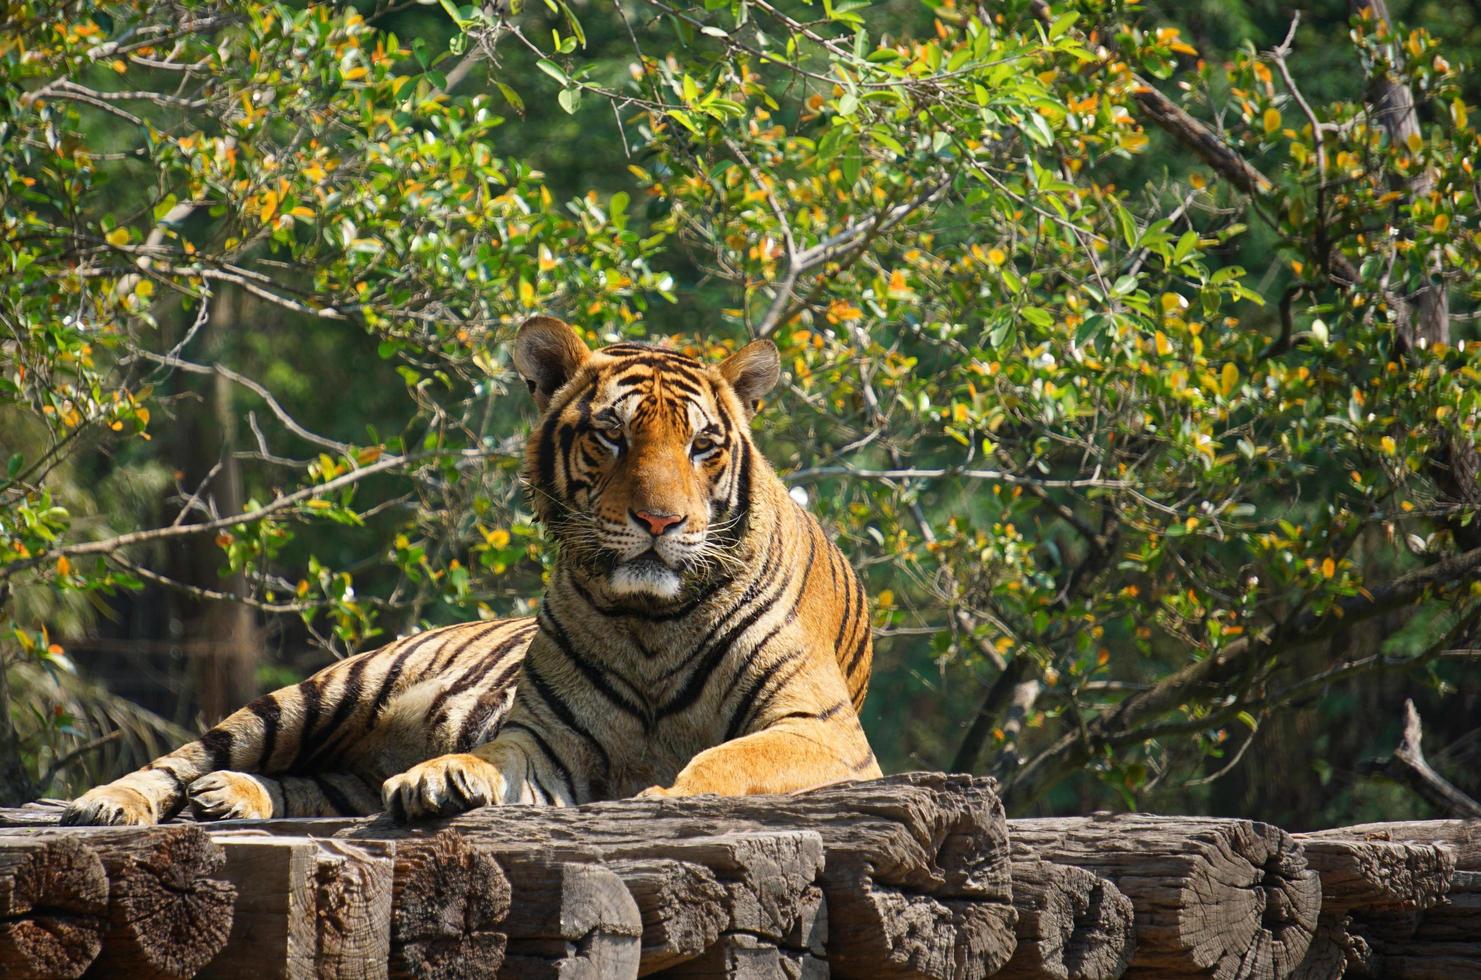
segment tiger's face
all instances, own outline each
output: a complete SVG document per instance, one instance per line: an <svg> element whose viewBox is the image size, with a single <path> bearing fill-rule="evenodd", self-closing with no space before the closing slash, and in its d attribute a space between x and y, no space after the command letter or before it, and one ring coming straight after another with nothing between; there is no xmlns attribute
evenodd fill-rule
<svg viewBox="0 0 1481 980"><path fill-rule="evenodd" d="M670 349L625 343L590 352L569 325L550 317L534 317L522 326L513 349L514 362L543 412L528 444L525 473L535 511L560 545L562 560L599 579L613 598L673 600L727 561L729 548L749 505L753 459L749 430L750 406L776 384L780 357L771 341L756 341L719 364L709 365Z"/></svg>

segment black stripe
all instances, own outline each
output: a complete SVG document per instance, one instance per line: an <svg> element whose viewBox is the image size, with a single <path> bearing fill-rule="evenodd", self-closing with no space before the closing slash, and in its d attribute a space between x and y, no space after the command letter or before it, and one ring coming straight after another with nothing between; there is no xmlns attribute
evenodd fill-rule
<svg viewBox="0 0 1481 980"><path fill-rule="evenodd" d="M484 653L456 679L448 682L429 705L426 716L434 719L433 728L439 726L446 720L443 706L453 696L478 685L486 675L496 667L504 663L505 654L515 645L528 640L539 627L532 622L516 631L491 651ZM505 665L505 669L494 682L495 689L502 688L512 674L517 671L522 661L522 656Z"/></svg>
<svg viewBox="0 0 1481 980"><path fill-rule="evenodd" d="M601 759L603 774L611 770L611 760L606 750L601 744L576 718L568 706L559 698L557 693L534 667L533 662L527 659L524 665L524 675L531 683L535 692L558 719L568 728L583 738L593 746Z"/></svg>
<svg viewBox="0 0 1481 980"><path fill-rule="evenodd" d="M866 621L865 628L860 631L860 638L857 646L849 658L845 666L845 677L851 677L862 661L863 655L869 646L870 632Z"/></svg>
<svg viewBox="0 0 1481 980"><path fill-rule="evenodd" d="M429 642L439 637L444 633L461 627L450 627L443 629L434 629L403 641L404 647L395 657L386 672L372 702L366 724L367 728L373 724L384 709L391 696L394 686L403 672L405 663L409 657Z"/></svg>
<svg viewBox="0 0 1481 980"><path fill-rule="evenodd" d="M474 705L465 715L457 737L458 751L468 751L488 741L487 739L474 740L488 725L501 700L505 700L508 696L502 687L489 687L479 696Z"/></svg>
<svg viewBox="0 0 1481 980"><path fill-rule="evenodd" d="M696 369L703 369L704 365L697 359L671 348L635 343L622 343L602 349L603 354L623 358L623 368L633 364L673 363Z"/></svg>
<svg viewBox="0 0 1481 980"><path fill-rule="evenodd" d="M838 628L833 647L835 651L842 649L845 631L852 626L852 603L853 595L851 575L847 573L842 576L844 580L844 600L845 604Z"/></svg>
<svg viewBox="0 0 1481 980"><path fill-rule="evenodd" d="M724 651L717 654L712 644L716 636L750 604L758 600L763 590L773 583L779 566L779 526L774 526L763 556L760 570L737 600L714 621L705 635L694 647L694 655L689 662L702 662L704 671L712 670ZM667 681L686 667L686 662L682 661L663 674L660 680ZM760 609L764 610L777 597L771 596L761 602ZM663 710L659 710L659 717L663 716Z"/></svg>
<svg viewBox="0 0 1481 980"><path fill-rule="evenodd" d="M555 433L560 424L560 412L550 410L542 426L536 449L537 476L539 489L552 494L555 490Z"/></svg>
<svg viewBox="0 0 1481 980"><path fill-rule="evenodd" d="M758 709L771 699L761 700L757 697L783 667L795 662L796 666L783 678L778 687L784 686L805 665L801 661L804 651L800 648L793 648L759 673L737 701L723 740L729 741L737 737L755 715ZM775 697L774 690L770 696Z"/></svg>
<svg viewBox="0 0 1481 980"><path fill-rule="evenodd" d="M263 727L261 739L262 745L255 771L262 773L269 772L269 764L275 749L281 717L281 707L273 694L268 694L250 703L248 709L261 720Z"/></svg>
<svg viewBox="0 0 1481 980"><path fill-rule="evenodd" d="M617 691L607 679L608 674L597 665L590 662L579 653L562 624L556 619L550 603L542 603L539 612L540 623L557 649L576 666L588 683L609 701L640 721L645 720L647 713L641 704L627 698Z"/></svg>
<svg viewBox="0 0 1481 980"><path fill-rule="evenodd" d="M658 718L684 710L696 702L720 662L729 651L733 643L770 610L785 591L789 580L783 576L777 576L778 588L759 602L733 627L720 639L712 645L689 676L687 683L679 693L659 710ZM784 625L780 624L752 649L751 658ZM741 608L744 601L733 608Z"/></svg>
<svg viewBox="0 0 1481 980"><path fill-rule="evenodd" d="M229 730L218 726L205 733L201 738L200 742L211 758L211 771L226 770L231 769L231 751L234 741L234 736Z"/></svg>
<svg viewBox="0 0 1481 980"><path fill-rule="evenodd" d="M576 788L569 769L539 732L529 726L516 722L509 722L502 731L516 730L525 732L536 745L543 755L559 770L559 774L572 800L576 798Z"/></svg>
<svg viewBox="0 0 1481 980"><path fill-rule="evenodd" d="M857 599L857 610L856 617L858 624L859 642L845 667L845 674L851 674L856 669L870 640L870 623L867 613L866 598L856 576L854 580Z"/></svg>
<svg viewBox="0 0 1481 980"><path fill-rule="evenodd" d="M176 796L183 796L187 791L188 787L186 783L174 770L162 765L157 765L152 763L144 767L145 770L153 772L161 772L167 775L171 779L175 786L175 792Z"/></svg>
<svg viewBox="0 0 1481 980"><path fill-rule="evenodd" d="M342 727L360 704L362 695L362 676L373 654L364 654L351 663L344 688L341 692L334 712L326 723L315 732L305 728L302 734L299 754L293 766L295 771L305 764L311 764L322 758L339 735Z"/></svg>
<svg viewBox="0 0 1481 980"><path fill-rule="evenodd" d="M303 713L298 725L298 749L290 766L290 770L297 767L310 743L310 734L314 731L322 711L323 703L323 686L322 673L310 677L299 684L296 689L303 700Z"/></svg>
<svg viewBox="0 0 1481 980"><path fill-rule="evenodd" d="M752 456L753 448L747 443L745 452L739 454L740 458L740 466L735 497L731 505L729 517L739 512L749 511L752 488L752 471L753 467Z"/></svg>
<svg viewBox="0 0 1481 980"><path fill-rule="evenodd" d="M327 777L319 775L313 775L312 780L326 800L339 815L354 816L360 814L360 809L337 787L332 784ZM286 786L284 792L286 801Z"/></svg>
<svg viewBox="0 0 1481 980"><path fill-rule="evenodd" d="M466 640L455 645L451 645L445 650L437 655L429 666L427 672L428 676L435 676L453 664L469 647L510 624L510 620L496 620L489 623L486 628L476 632Z"/></svg>
<svg viewBox="0 0 1481 980"><path fill-rule="evenodd" d="M850 764L851 770L857 772L867 769L871 764L875 762L875 757L872 751L867 751L864 757L858 762Z"/></svg>

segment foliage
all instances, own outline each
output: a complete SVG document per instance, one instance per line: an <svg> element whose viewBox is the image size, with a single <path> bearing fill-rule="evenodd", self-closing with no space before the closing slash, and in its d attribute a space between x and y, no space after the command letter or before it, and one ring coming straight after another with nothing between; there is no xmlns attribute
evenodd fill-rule
<svg viewBox="0 0 1481 980"><path fill-rule="evenodd" d="M546 559L515 482L524 406L501 344L527 313L559 311L601 341L645 335L713 354L751 336L773 336L790 368L786 389L758 419L771 457L868 572L880 632L881 672L867 722L884 759L995 770L1016 808L1186 793L1288 707L1373 668L1448 684L1477 624L1476 350L1464 342L1480 292L1475 84L1432 36L1360 10L1348 28L1353 84L1315 105L1298 87L1303 31L1270 49L1248 43L1201 56L1176 25L1131 3L899 4L645 1L602 8L335 9L254 3L12 5L0 43L3 413L39 436L0 464L0 578L19 597L3 608L11 662L47 663L61 653L24 594L94 595L101 604L161 584L207 600L221 589L162 572L164 545L209 534L261 614L294 617L340 654L420 624L528 610ZM127 511L84 516L69 504L78 475L151 465L161 425L189 413L177 384L195 374L231 384L235 409L267 413L254 450L234 449L248 492L238 513L214 508L215 484L178 485L172 506L142 523ZM1393 634L1381 649L1330 640L1368 619ZM1413 118L1375 112L1378 84L1413 95ZM355 366L342 391L326 380L341 357ZM1177 93L1191 116L1179 123L1161 89Z"/></svg>

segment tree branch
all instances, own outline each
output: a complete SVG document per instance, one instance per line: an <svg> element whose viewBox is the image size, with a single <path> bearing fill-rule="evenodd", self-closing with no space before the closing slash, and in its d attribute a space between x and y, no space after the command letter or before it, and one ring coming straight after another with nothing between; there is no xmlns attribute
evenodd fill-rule
<svg viewBox="0 0 1481 980"><path fill-rule="evenodd" d="M0 582L41 563L58 557L97 554L105 555L133 545L208 533L263 519L294 505L351 485L370 476L422 461L453 455L479 459L501 454L498 450L487 451L429 452L403 456L389 456L323 483L303 488L243 514L232 515L197 524L186 524L128 533L107 539L50 549L31 557L0 566Z"/></svg>
<svg viewBox="0 0 1481 980"><path fill-rule="evenodd" d="M1404 706L1405 721L1400 742L1388 759L1370 761L1362 767L1363 774L1388 778L1402 785L1433 806L1445 817L1481 819L1481 804L1450 783L1430 766L1423 755L1421 719L1411 699L1406 699Z"/></svg>
<svg viewBox="0 0 1481 980"><path fill-rule="evenodd" d="M1461 553L1406 574L1374 590L1339 600L1326 614L1304 613L1264 635L1243 637L1202 660L1190 664L1094 718L1082 732L1066 733L1021 768L1005 786L1005 792L1019 795L1019 802L1028 802L1082 767L1099 748L1145 740L1148 731L1139 728L1142 722L1160 717L1196 698L1199 692L1241 675L1285 649L1324 638L1343 625L1367 619L1416 600L1432 587L1446 585L1455 586L1474 580L1481 565L1481 547Z"/></svg>

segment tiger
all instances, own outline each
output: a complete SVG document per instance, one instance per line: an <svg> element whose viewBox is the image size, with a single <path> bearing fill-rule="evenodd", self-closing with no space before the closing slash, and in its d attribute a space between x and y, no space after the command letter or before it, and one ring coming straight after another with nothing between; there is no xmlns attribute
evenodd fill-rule
<svg viewBox="0 0 1481 980"><path fill-rule="evenodd" d="M794 499L752 440L752 417L781 374L779 352L771 340L755 340L715 364L665 346L626 341L591 351L571 324L539 315L522 323L511 348L512 364L531 392L539 415L528 438L521 474L531 510L553 548L554 561L535 617L472 622L427 630L329 665L297 685L263 695L179 749L69 803L61 820L67 824L151 824L189 810L199 820L368 815L387 810L400 822L447 815L491 804L571 805L606 799L787 793L882 774L859 719L874 660L869 607L861 582L819 522Z"/></svg>

